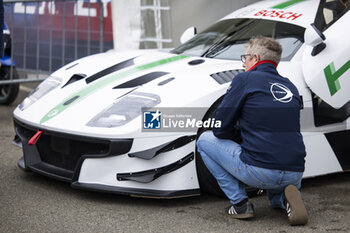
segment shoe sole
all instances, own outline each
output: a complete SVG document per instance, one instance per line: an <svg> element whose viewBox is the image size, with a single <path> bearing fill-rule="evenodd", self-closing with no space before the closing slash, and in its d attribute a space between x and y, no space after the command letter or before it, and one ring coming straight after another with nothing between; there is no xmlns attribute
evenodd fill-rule
<svg viewBox="0 0 350 233"><path fill-rule="evenodd" d="M307 211L301 198L300 194L298 190L295 186L291 185L290 185L285 188L285 197L290 206L291 210L290 215L288 216L290 224L293 225L305 225L308 221L308 216Z"/></svg>

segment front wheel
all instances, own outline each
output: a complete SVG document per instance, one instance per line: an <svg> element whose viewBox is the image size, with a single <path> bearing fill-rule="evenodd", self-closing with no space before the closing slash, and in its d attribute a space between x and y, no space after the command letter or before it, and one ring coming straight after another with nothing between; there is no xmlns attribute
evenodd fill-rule
<svg viewBox="0 0 350 233"><path fill-rule="evenodd" d="M198 178L201 190L208 193L218 196L225 197L225 195L219 186L216 180L213 176L209 171L204 163L200 154L196 147L196 166ZM208 119L211 118L215 117L216 110L222 100L222 98L221 98L216 102L215 102L213 106L209 109L204 118L203 121ZM262 195L263 191L253 187L243 184L249 197L253 197L258 195ZM198 130L197 134L197 138L205 131L208 129L202 128Z"/></svg>
<svg viewBox="0 0 350 233"><path fill-rule="evenodd" d="M19 83L12 83L14 84L10 84L0 85L0 104L6 105L10 105L17 97L19 90ZM0 80L3 81L7 80L11 80L11 67L7 66L1 66L0 71ZM19 76L15 68L16 67L12 67L12 74L13 76L12 80L18 79L20 77Z"/></svg>

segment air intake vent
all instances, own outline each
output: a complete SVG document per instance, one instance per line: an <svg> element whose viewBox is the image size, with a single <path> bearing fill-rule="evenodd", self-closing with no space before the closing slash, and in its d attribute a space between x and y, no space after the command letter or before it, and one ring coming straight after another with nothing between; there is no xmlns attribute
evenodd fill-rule
<svg viewBox="0 0 350 233"><path fill-rule="evenodd" d="M134 58L130 58L132 59L127 60L112 66L101 71L93 75L86 79L86 83L88 84L101 78L107 75L120 70L131 66L134 65Z"/></svg>
<svg viewBox="0 0 350 233"><path fill-rule="evenodd" d="M66 87L68 85L80 80L85 78L87 75L85 74L74 74L64 86L62 86L62 88Z"/></svg>
<svg viewBox="0 0 350 233"><path fill-rule="evenodd" d="M229 82L231 82L236 75L245 71L242 69L238 69L240 70L231 70L220 72L213 74L210 75L213 79L221 85L222 84Z"/></svg>
<svg viewBox="0 0 350 233"><path fill-rule="evenodd" d="M153 80L168 74L170 73L164 72L152 72L131 80L115 87L112 89L123 88L131 88L135 87L140 86L149 82Z"/></svg>

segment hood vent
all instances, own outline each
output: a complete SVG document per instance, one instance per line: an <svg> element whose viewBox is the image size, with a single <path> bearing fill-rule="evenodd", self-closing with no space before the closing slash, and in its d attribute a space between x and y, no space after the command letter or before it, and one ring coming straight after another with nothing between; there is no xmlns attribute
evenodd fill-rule
<svg viewBox="0 0 350 233"><path fill-rule="evenodd" d="M170 78L169 78L165 80L158 83L158 86L162 86L174 80L175 78L176 77L172 77Z"/></svg>
<svg viewBox="0 0 350 233"><path fill-rule="evenodd" d="M134 58L127 60L112 66L101 71L93 75L86 79L86 83L88 84L111 73L115 72L128 67L134 65Z"/></svg>
<svg viewBox="0 0 350 233"><path fill-rule="evenodd" d="M244 71L243 69L240 69L236 70L231 70L220 72L213 74L210 75L217 83L221 85L228 82L231 82L236 75Z"/></svg>
<svg viewBox="0 0 350 233"><path fill-rule="evenodd" d="M87 75L85 74L81 74L82 73L78 74L74 74L64 86L62 86L62 88L66 87L68 85L80 80L85 78Z"/></svg>
<svg viewBox="0 0 350 233"><path fill-rule="evenodd" d="M201 59L195 59L197 60L193 60L189 62L188 63L188 64L194 66L192 65L197 65L201 64L205 62L205 60Z"/></svg>
<svg viewBox="0 0 350 233"><path fill-rule="evenodd" d="M122 88L131 88L135 87L140 86L149 82L165 75L170 74L166 72L152 72L136 78L124 83L113 88L113 89Z"/></svg>

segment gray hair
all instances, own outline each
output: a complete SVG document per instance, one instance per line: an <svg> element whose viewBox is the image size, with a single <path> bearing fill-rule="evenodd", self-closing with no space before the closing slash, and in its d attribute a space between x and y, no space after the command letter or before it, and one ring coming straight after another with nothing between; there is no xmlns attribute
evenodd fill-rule
<svg viewBox="0 0 350 233"><path fill-rule="evenodd" d="M281 61L282 48L279 42L274 39L269 37L258 36L249 40L248 48L250 49L250 53L253 54L258 54L261 61L266 60L271 60L277 64Z"/></svg>

